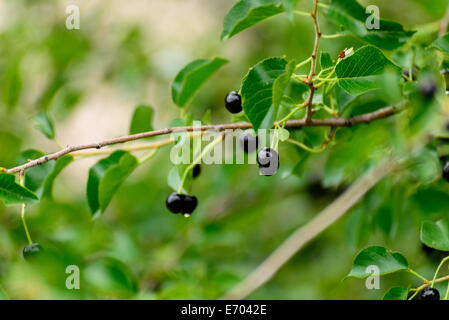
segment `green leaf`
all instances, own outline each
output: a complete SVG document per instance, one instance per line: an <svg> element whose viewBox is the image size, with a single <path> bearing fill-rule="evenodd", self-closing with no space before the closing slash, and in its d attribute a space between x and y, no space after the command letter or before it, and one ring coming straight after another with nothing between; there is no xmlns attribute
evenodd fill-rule
<svg viewBox="0 0 449 320"><path fill-rule="evenodd" d="M287 13L290 20L293 21L294 17L294 11L296 7L299 0L281 0L282 4L284 8Z"/></svg>
<svg viewBox="0 0 449 320"><path fill-rule="evenodd" d="M30 168L25 171L25 187L31 190L31 191L36 192L42 185L45 179L52 169L54 163L48 162L41 165ZM22 153L19 159L19 163L25 163L29 160L35 160L45 155L40 151L31 149L23 152Z"/></svg>
<svg viewBox="0 0 449 320"><path fill-rule="evenodd" d="M291 79L291 77L294 72L296 68L296 61L292 60L287 64L285 72L276 78L273 84L273 96L274 120L277 120L278 113L278 109L284 96L284 94Z"/></svg>
<svg viewBox="0 0 449 320"><path fill-rule="evenodd" d="M108 157L99 161L90 169L87 187L87 193L88 203L92 213L96 215L99 210L103 213L115 193L123 182L132 172L138 164L137 159L133 156L126 152L120 150L115 152Z"/></svg>
<svg viewBox="0 0 449 320"><path fill-rule="evenodd" d="M167 179L168 185L175 191L177 191L179 189L181 182L180 174L179 170L180 171L178 167L173 167L169 172ZM183 187L183 193L187 194L187 192ZM186 169L184 168L186 167L182 166L183 169Z"/></svg>
<svg viewBox="0 0 449 320"><path fill-rule="evenodd" d="M285 73L287 62L284 58L269 58L260 62L250 69L248 73L245 77L242 82L241 94L243 99L243 109L253 126L255 131L258 131L265 119L265 124L264 129L268 128L272 126L272 120L268 116L271 110L271 115L273 115L273 85L276 79L281 75Z"/></svg>
<svg viewBox="0 0 449 320"><path fill-rule="evenodd" d="M441 251L449 251L449 223L448 219L443 219L436 222L427 221L423 222L421 229L421 233L420 237L422 242L427 246Z"/></svg>
<svg viewBox="0 0 449 320"><path fill-rule="evenodd" d="M279 140L283 142L287 140L288 138L289 140L290 133L287 129L283 128L279 128L278 131Z"/></svg>
<svg viewBox="0 0 449 320"><path fill-rule="evenodd" d="M350 94L355 95L363 93L372 90L382 88L382 75L385 70L392 70L398 72L402 70L386 58L380 50L372 46L365 46L356 51L353 55L343 60L337 65L336 70L339 85Z"/></svg>
<svg viewBox="0 0 449 320"><path fill-rule="evenodd" d="M132 119L130 127L130 134L135 134L153 130L152 121L153 114L153 110L151 107L144 105L139 105L135 110Z"/></svg>
<svg viewBox="0 0 449 320"><path fill-rule="evenodd" d="M10 109L14 109L17 105L20 99L23 84L22 78L20 72L20 67L21 63L20 59L16 59L16 61L8 61L6 70L2 70L3 75L2 87L2 94L0 98L8 107Z"/></svg>
<svg viewBox="0 0 449 320"><path fill-rule="evenodd" d="M383 300L407 300L409 290L405 287L397 286L389 289L388 292L386 292L383 298Z"/></svg>
<svg viewBox="0 0 449 320"><path fill-rule="evenodd" d="M34 117L34 119L37 123L36 128L38 130L43 134L49 139L54 139L55 135L53 122L52 121L49 116L46 112L42 112L40 113Z"/></svg>
<svg viewBox="0 0 449 320"><path fill-rule="evenodd" d="M175 104L176 104L180 107L184 107L187 103L199 89L206 80L222 66L228 62L228 60L217 57L210 59L198 59L191 62L184 67L177 75L172 85L172 98Z"/></svg>
<svg viewBox="0 0 449 320"><path fill-rule="evenodd" d="M39 199L33 192L26 188L20 185L15 182L15 176L10 174L0 174L0 198L4 203L6 205L23 204L21 203L29 204L34 202Z"/></svg>
<svg viewBox="0 0 449 320"><path fill-rule="evenodd" d="M448 54L449 54L449 33L448 33L443 36L435 41L434 43L430 46L435 47L444 52Z"/></svg>
<svg viewBox="0 0 449 320"><path fill-rule="evenodd" d="M373 265L377 266L379 269L380 275L384 275L399 271L408 269L408 263L406 259L402 254L388 250L386 248L377 246L373 246L365 249L360 252L355 259L353 265L352 269L347 277L366 278L372 274L366 272L367 267Z"/></svg>
<svg viewBox="0 0 449 320"><path fill-rule="evenodd" d="M224 29L220 40L226 40L238 33L264 20L285 11L279 0L240 0L233 6L226 16L224 22Z"/></svg>
<svg viewBox="0 0 449 320"><path fill-rule="evenodd" d="M329 53L324 51L321 51L320 54L320 64L322 69L326 69L332 67L333 65L332 59Z"/></svg>
<svg viewBox="0 0 449 320"><path fill-rule="evenodd" d="M69 155L67 155L58 159L55 163L53 167L53 170L48 174L43 183L42 198L43 199L52 199L53 188L54 182L57 177L65 167L66 167L74 160L73 156Z"/></svg>
<svg viewBox="0 0 449 320"><path fill-rule="evenodd" d="M343 26L344 30L350 32L360 39L385 50L393 50L405 44L416 31L406 31L401 24L386 20L380 20L380 29L367 29L367 19L370 18L370 14L367 14L364 8L355 0L333 0L326 14L329 20L334 22L335 24Z"/></svg>

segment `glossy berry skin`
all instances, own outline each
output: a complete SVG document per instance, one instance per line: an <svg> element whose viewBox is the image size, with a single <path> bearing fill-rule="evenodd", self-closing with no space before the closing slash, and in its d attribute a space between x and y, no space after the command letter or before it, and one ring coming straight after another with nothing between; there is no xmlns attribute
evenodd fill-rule
<svg viewBox="0 0 449 320"><path fill-rule="evenodd" d="M240 145L242 149L243 149L245 153L251 153L255 151L258 147L258 137L255 137L249 134L242 134L240 137Z"/></svg>
<svg viewBox="0 0 449 320"><path fill-rule="evenodd" d="M431 301L435 301L440 300L440 296L439 292L435 288L431 288L427 287L428 288L423 289L421 293L421 300Z"/></svg>
<svg viewBox="0 0 449 320"><path fill-rule="evenodd" d="M185 195L179 194L175 192L171 193L166 200L166 206L171 212L176 214L181 212L184 206Z"/></svg>
<svg viewBox="0 0 449 320"><path fill-rule="evenodd" d="M446 162L443 167L443 171L442 176L445 180L449 182L449 162Z"/></svg>
<svg viewBox="0 0 449 320"><path fill-rule="evenodd" d="M190 215L196 208L198 204L198 201L196 197L187 195L187 196L184 197L183 206L182 210L181 211L183 214Z"/></svg>
<svg viewBox="0 0 449 320"><path fill-rule="evenodd" d="M29 245L28 245L23 248L23 257L27 260L29 260L33 258L37 255L42 251L42 249L39 243L34 243Z"/></svg>
<svg viewBox="0 0 449 320"><path fill-rule="evenodd" d="M192 170L192 174L193 178L197 178L200 174L201 172L201 168L200 164L196 164L193 168Z"/></svg>
<svg viewBox="0 0 449 320"><path fill-rule="evenodd" d="M225 99L225 105L228 111L234 114L238 113L242 111L242 105L241 96L236 91L232 91L227 94L227 95Z"/></svg>
<svg viewBox="0 0 449 320"><path fill-rule="evenodd" d="M266 147L261 149L258 153L257 157L257 161L259 165L259 173L262 175L267 176L271 176L275 174L278 170L279 168L279 156L277 152L270 148Z"/></svg>
<svg viewBox="0 0 449 320"><path fill-rule="evenodd" d="M435 82L432 80L428 79L427 81L422 83L419 88L421 95L427 100L429 100L433 98L437 90L437 86Z"/></svg>

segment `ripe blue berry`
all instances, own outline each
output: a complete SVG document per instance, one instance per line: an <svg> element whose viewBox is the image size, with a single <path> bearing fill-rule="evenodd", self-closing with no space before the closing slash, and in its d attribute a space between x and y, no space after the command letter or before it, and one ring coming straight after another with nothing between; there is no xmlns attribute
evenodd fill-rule
<svg viewBox="0 0 449 320"><path fill-rule="evenodd" d="M189 195L185 196L183 203L183 207L181 211L186 217L190 216L195 209L196 209L198 202L197 198L194 196L187 196Z"/></svg>
<svg viewBox="0 0 449 320"><path fill-rule="evenodd" d="M166 201L166 205L169 210L173 213L178 214L176 213L181 213L185 216L190 216L197 206L198 202L197 198L194 196L179 194L175 192L171 193Z"/></svg>
<svg viewBox="0 0 449 320"><path fill-rule="evenodd" d="M242 105L241 96L236 91L232 91L227 94L227 95L225 99L225 105L229 112L233 113L234 114L238 113L242 111Z"/></svg>
<svg viewBox="0 0 449 320"><path fill-rule="evenodd" d="M197 178L200 174L201 172L201 168L200 164L196 164L193 168L192 170L192 174L193 178Z"/></svg>
<svg viewBox="0 0 449 320"><path fill-rule="evenodd" d="M259 165L259 173L262 175L267 176L271 176L275 174L278 170L279 168L279 156L277 152L270 148L266 147L261 149L258 153L257 157L257 161Z"/></svg>
<svg viewBox="0 0 449 320"><path fill-rule="evenodd" d="M166 200L166 207L173 213L179 213L182 211L184 202L185 195L179 194L175 192L171 193Z"/></svg>
<svg viewBox="0 0 449 320"><path fill-rule="evenodd" d="M428 288L423 289L421 293L421 300L433 301L440 300L440 296L439 292L435 288L431 288L427 287Z"/></svg>
<svg viewBox="0 0 449 320"><path fill-rule="evenodd" d="M427 79L426 81L420 84L419 90L422 96L427 100L429 100L433 98L437 90L437 85L433 79Z"/></svg>
<svg viewBox="0 0 449 320"><path fill-rule="evenodd" d="M27 260L29 260L35 257L42 249L39 243L34 243L29 245L28 245L23 248L23 257Z"/></svg>
<svg viewBox="0 0 449 320"><path fill-rule="evenodd" d="M449 182L449 162L446 162L443 167L443 171L442 175L443 179L444 179Z"/></svg>

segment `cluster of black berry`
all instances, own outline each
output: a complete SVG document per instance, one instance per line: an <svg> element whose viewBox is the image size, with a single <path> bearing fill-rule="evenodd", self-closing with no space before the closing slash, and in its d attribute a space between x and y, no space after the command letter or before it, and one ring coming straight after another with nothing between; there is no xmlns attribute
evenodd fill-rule
<svg viewBox="0 0 449 320"><path fill-rule="evenodd" d="M279 157L278 153L274 150L270 148L265 147L258 151L257 157L257 161L259 166L259 171L261 175L268 176L272 176L278 171L279 167ZM225 105L228 110L232 113L238 113L242 111L242 101L241 97L237 91L232 91L228 93L225 99ZM243 149L247 153L252 152L258 148L258 138L247 134L241 136L240 143Z"/></svg>

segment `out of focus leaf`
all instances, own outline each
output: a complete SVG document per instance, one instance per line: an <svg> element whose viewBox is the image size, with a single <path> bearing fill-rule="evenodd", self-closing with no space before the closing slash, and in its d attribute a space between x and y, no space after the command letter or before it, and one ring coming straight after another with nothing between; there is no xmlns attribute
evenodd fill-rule
<svg viewBox="0 0 449 320"><path fill-rule="evenodd" d="M2 93L1 97L5 104L11 109L15 108L19 100L21 94L22 88L22 79L20 73L20 61L11 61L6 71L2 71L3 75Z"/></svg>
<svg viewBox="0 0 449 320"><path fill-rule="evenodd" d="M426 246L442 251L449 251L449 219L443 219L436 222L427 221L423 222L421 229L421 240Z"/></svg>
<svg viewBox="0 0 449 320"><path fill-rule="evenodd" d="M233 6L227 14L224 21L224 29L220 40L226 40L238 33L266 19L276 15L285 11L280 0L240 0ZM288 6L292 9L292 3ZM285 2L291 2L290 0Z"/></svg>
<svg viewBox="0 0 449 320"><path fill-rule="evenodd" d="M446 53L449 54L449 33L443 36L435 41L432 45L433 46Z"/></svg>
<svg viewBox="0 0 449 320"><path fill-rule="evenodd" d="M132 172L136 167L138 163L137 159L129 153L122 151L116 151L108 157L97 162L89 171L89 177L87 185L87 196L90 209L92 214L97 214L99 210L103 213L117 190L124 181Z"/></svg>
<svg viewBox="0 0 449 320"><path fill-rule="evenodd" d="M139 133L153 130L152 121L153 114L153 110L151 107L144 105L139 105L135 110L132 119L129 133L131 134L135 134Z"/></svg>
<svg viewBox="0 0 449 320"><path fill-rule="evenodd" d="M42 199L52 199L52 194L54 182L57 177L65 167L69 165L74 159L72 155L67 155L58 159L55 163L53 167L53 170L48 174L43 183Z"/></svg>
<svg viewBox="0 0 449 320"><path fill-rule="evenodd" d="M333 0L330 6L326 11L326 16L337 25L343 26L344 30L350 32L360 39L378 47L382 49L393 50L405 44L416 31L406 31L401 24L386 20L379 20L380 28L378 29L368 29L366 22L369 15L366 14L366 10L355 0Z"/></svg>
<svg viewBox="0 0 449 320"><path fill-rule="evenodd" d="M40 113L34 117L34 119L37 123L36 128L37 129L49 139L54 139L55 136L54 129L53 121L52 121L49 116L46 112L42 112Z"/></svg>
<svg viewBox="0 0 449 320"><path fill-rule="evenodd" d="M380 275L388 274L399 271L408 269L408 263L406 259L402 254L388 250L386 248L377 246L373 246L365 249L360 252L355 259L353 265L352 269L347 277L365 278L371 275L371 273L367 272L367 268L374 265L379 269Z"/></svg>
<svg viewBox="0 0 449 320"><path fill-rule="evenodd" d="M29 204L34 202L39 199L33 192L26 188L20 185L15 182L15 176L10 174L6 174L2 173L0 176L0 201L1 199L6 206L11 205L24 203Z"/></svg>
<svg viewBox="0 0 449 320"><path fill-rule="evenodd" d="M184 67L177 75L171 87L172 89L172 100L180 107L184 107L206 80L222 66L229 61L225 59L217 57L211 59L198 59L191 62Z"/></svg>

